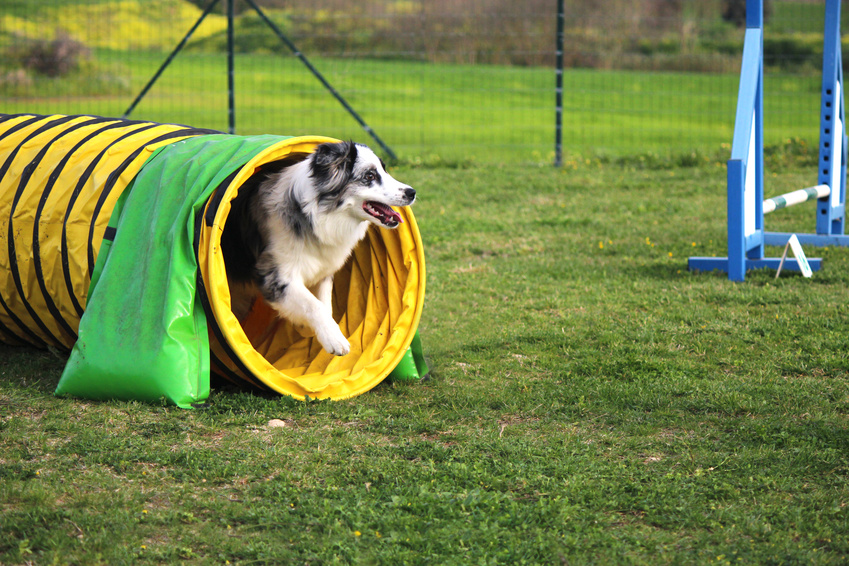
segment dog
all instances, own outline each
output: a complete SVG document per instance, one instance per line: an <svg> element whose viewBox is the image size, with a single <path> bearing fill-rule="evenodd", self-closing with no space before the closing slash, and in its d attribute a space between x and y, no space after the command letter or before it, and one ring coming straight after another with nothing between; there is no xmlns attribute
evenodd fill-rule
<svg viewBox="0 0 849 566"><path fill-rule="evenodd" d="M291 155L282 160L265 165L240 187L237 197L231 201L231 209L223 230L221 244L231 295L231 309L240 322L246 318L259 294L282 317L292 322L303 336L315 336L327 353L342 356L350 352L350 344L333 318L331 299L334 274L344 265L357 243L364 238L371 224L386 229L396 229L403 221L401 215L390 207L413 205L417 191L388 174L384 163L368 146L348 141L318 145L312 153Z"/></svg>

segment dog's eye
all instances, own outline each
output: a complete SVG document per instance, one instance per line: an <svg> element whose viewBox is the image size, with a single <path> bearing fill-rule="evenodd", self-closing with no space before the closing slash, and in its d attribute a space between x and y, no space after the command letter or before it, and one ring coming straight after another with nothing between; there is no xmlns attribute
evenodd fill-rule
<svg viewBox="0 0 849 566"><path fill-rule="evenodd" d="M372 171L367 171L364 177L364 178L367 182L371 182L377 179L376 173Z"/></svg>

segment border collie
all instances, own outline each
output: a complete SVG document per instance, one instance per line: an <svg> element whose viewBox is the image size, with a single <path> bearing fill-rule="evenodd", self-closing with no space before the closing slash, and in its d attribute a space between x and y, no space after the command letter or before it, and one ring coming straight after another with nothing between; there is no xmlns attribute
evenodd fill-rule
<svg viewBox="0 0 849 566"><path fill-rule="evenodd" d="M396 228L404 220L391 206L409 206L415 201L417 191L388 175L381 159L367 146L351 142L320 144L311 154L296 154L264 166L241 187L237 196L231 203L231 211L225 224L221 242L231 295L231 307L238 320L244 321L259 294L284 318L292 322L303 336L315 336L327 352L339 356L347 354L351 347L333 317L331 302L333 276L344 264L371 224L388 229Z"/></svg>

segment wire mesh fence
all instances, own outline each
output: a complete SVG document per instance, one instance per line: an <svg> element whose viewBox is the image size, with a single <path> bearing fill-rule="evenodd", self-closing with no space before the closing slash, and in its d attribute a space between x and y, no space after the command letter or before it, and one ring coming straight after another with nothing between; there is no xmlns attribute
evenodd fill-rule
<svg viewBox="0 0 849 566"><path fill-rule="evenodd" d="M405 160L552 162L554 155L556 2L549 0L256 0L258 9L244 0L108 0L5 0L0 6L0 112L82 113L133 118L187 124L239 133L318 134L375 144L375 134L396 154ZM730 0L566 0L564 4L563 145L568 156L718 151L731 141L743 36L739 10L746 2ZM767 144L797 138L817 143L824 2L775 0L767 3L765 103ZM228 47L234 54L228 75Z"/></svg>

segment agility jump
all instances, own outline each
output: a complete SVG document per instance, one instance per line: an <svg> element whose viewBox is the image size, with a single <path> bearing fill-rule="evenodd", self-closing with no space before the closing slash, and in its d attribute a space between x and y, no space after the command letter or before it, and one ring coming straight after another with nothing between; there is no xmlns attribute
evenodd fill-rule
<svg viewBox="0 0 849 566"><path fill-rule="evenodd" d="M727 181L728 257L689 257L688 268L692 271L725 271L732 281L744 281L747 269L777 268L782 259L764 257L764 245L785 246L793 234L764 231L764 215L775 210L817 199L816 220L816 234L796 234L800 243L816 246L849 246L849 236L844 235L845 213L847 145L845 122L840 26L841 0L826 0L821 104L818 185L764 201L763 115L763 0L747 0L747 21L731 158L727 164ZM785 269L799 270L798 261L789 259L784 264ZM820 258L808 258L811 269L816 270L822 266Z"/></svg>

